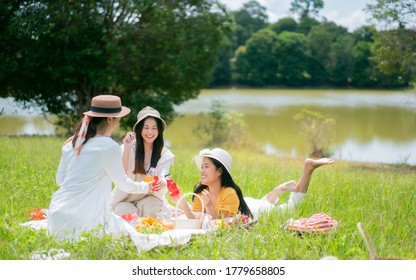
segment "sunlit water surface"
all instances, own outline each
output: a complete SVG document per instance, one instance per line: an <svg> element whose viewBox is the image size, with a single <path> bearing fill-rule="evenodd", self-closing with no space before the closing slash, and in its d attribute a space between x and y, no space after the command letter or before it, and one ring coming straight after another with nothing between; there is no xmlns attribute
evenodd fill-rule
<svg viewBox="0 0 416 280"><path fill-rule="evenodd" d="M175 119L168 127L165 137L171 147L185 147L198 149L202 141L195 135L194 130L199 122L199 114L209 112L214 101L220 101L226 111L239 113L245 121L250 138L262 147L265 152L269 154L300 156L306 156L310 150L308 143L304 135L300 134L298 125L294 120L294 115L303 109L307 109L321 113L335 119L334 136L332 146L333 158L356 161L391 163L405 163L416 165L416 91L368 91L346 90L246 90L234 89L218 90L204 90L197 99L190 100L174 109L183 116ZM3 113L0 117L0 135L54 135L55 127L50 122L45 120L37 109L24 110L15 104L12 99L0 99L0 112L3 108Z"/></svg>

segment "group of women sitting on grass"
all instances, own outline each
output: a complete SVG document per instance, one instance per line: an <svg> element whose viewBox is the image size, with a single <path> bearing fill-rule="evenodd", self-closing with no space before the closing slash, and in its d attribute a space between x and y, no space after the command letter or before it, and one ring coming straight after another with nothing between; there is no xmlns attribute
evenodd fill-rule
<svg viewBox="0 0 416 280"><path fill-rule="evenodd" d="M119 125L120 119L130 113L130 109L122 105L119 97L112 95L100 95L92 98L90 110L84 113L84 117L77 125L73 136L67 140L62 149L62 157L57 171L56 180L60 187L52 196L48 213L48 230L57 239L77 240L82 232L99 228L102 234L122 234L127 231L130 224L119 216L127 213L163 219L171 219L174 208L167 200L167 181L165 176L169 174L174 155L164 144L163 133L167 126L157 110L147 106L139 112L132 132L127 133L121 146L111 138L112 133ZM232 158L228 152L219 148L201 150L193 159L200 172L201 180L195 187L194 192L200 199L193 199L191 203L181 198L182 191L170 197L172 201L180 204L182 210L188 218L193 218L195 214L203 210L214 219L232 217L240 213L257 219L259 214L274 209L294 209L306 194L313 171L320 166L333 163L332 159L324 158L316 160L308 158L304 163L302 173L298 181L288 181L276 187L261 199L244 196L242 190L234 181L231 175L232 165ZM279 195L285 192L291 192L288 202L277 205ZM147 182L145 178L149 170L154 170L157 179Z"/></svg>

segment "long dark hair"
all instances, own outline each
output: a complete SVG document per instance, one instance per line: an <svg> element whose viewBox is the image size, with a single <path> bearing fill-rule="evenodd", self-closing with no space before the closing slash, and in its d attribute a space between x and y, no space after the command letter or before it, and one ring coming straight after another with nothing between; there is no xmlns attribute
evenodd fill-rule
<svg viewBox="0 0 416 280"><path fill-rule="evenodd" d="M248 215L248 216L252 217L252 213L244 199L242 191L240 187L235 183L230 174L221 162L213 158L209 158L217 168L221 168L222 169L221 178L221 185L224 187L229 187L233 188L236 192L240 202L238 210L242 214ZM195 185L194 189L194 193L198 194L202 192L202 190L203 190L209 187L200 183L199 183ZM194 200L194 197L191 199Z"/></svg>
<svg viewBox="0 0 416 280"><path fill-rule="evenodd" d="M133 172L135 174L145 174L148 172L145 170L144 161L145 156L144 147L144 142L142 136L141 136L144 125L145 120L148 118L152 118L154 117L147 117L138 123L135 128L136 140L135 164ZM159 160L161 156L162 150L164 146L163 129L162 121L158 118L154 118L156 120L158 131L158 137L154 140L150 167L156 167Z"/></svg>
<svg viewBox="0 0 416 280"><path fill-rule="evenodd" d="M85 138L84 142L81 144L84 145L91 138L93 138L96 134L98 125L106 119L108 118L106 117L90 117L89 116L90 120ZM76 125L74 129L74 136L72 139L72 146L75 147L75 144L78 138L79 130L80 130L82 125L83 119L81 119Z"/></svg>

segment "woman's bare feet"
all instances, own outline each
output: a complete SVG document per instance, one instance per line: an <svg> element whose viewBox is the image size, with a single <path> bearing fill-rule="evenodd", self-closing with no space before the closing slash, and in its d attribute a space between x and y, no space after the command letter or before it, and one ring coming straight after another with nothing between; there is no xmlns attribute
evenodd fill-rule
<svg viewBox="0 0 416 280"><path fill-rule="evenodd" d="M333 164L334 160L330 158L323 158L315 160L316 159L306 158L304 164L304 168L301 176L298 182L292 180L284 183L276 187L270 192L266 196L268 201L271 203L277 203L279 195L285 192L302 192L306 193L308 188L310 179L312 174L315 169L321 166L326 165Z"/></svg>
<svg viewBox="0 0 416 280"><path fill-rule="evenodd" d="M292 192L296 190L296 182L295 180L291 180L291 181L286 182L279 186L284 192Z"/></svg>
<svg viewBox="0 0 416 280"><path fill-rule="evenodd" d="M278 200L278 196L283 193L286 192L291 192L296 190L296 181L292 180L287 182L286 182L274 188L271 192L267 194L267 198L269 202L274 203L276 203Z"/></svg>
<svg viewBox="0 0 416 280"><path fill-rule="evenodd" d="M334 160L330 158L322 158L315 160L310 158L306 158L308 159L305 159L305 168L306 166L309 170L313 170L323 165L326 165L334 163Z"/></svg>
<svg viewBox="0 0 416 280"><path fill-rule="evenodd" d="M305 159L304 168L300 178L298 181L296 188L296 192L301 192L306 193L308 189L310 180L312 175L313 171L317 168L324 165L328 165L334 163L334 160L330 158L323 158L315 160L310 158L306 158L308 159Z"/></svg>

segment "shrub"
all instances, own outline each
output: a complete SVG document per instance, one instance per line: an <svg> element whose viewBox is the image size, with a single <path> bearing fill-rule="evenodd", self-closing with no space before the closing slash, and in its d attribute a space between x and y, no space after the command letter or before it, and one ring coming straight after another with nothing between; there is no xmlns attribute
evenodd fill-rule
<svg viewBox="0 0 416 280"><path fill-rule="evenodd" d="M304 134L307 138L310 143L311 147L311 152L308 156L315 157L327 157L331 155L330 146L331 142L333 141L334 133L333 127L335 123L335 119L331 118L328 116L320 113L304 109L300 112L294 116L295 121L300 125L300 133Z"/></svg>
<svg viewBox="0 0 416 280"><path fill-rule="evenodd" d="M249 145L250 141L248 135L245 122L243 119L243 115L235 112L226 112L224 106L219 100L214 100L211 106L211 110L207 113L199 113L199 121L197 126L194 130L195 134L202 139L204 146L209 147L240 147Z"/></svg>

